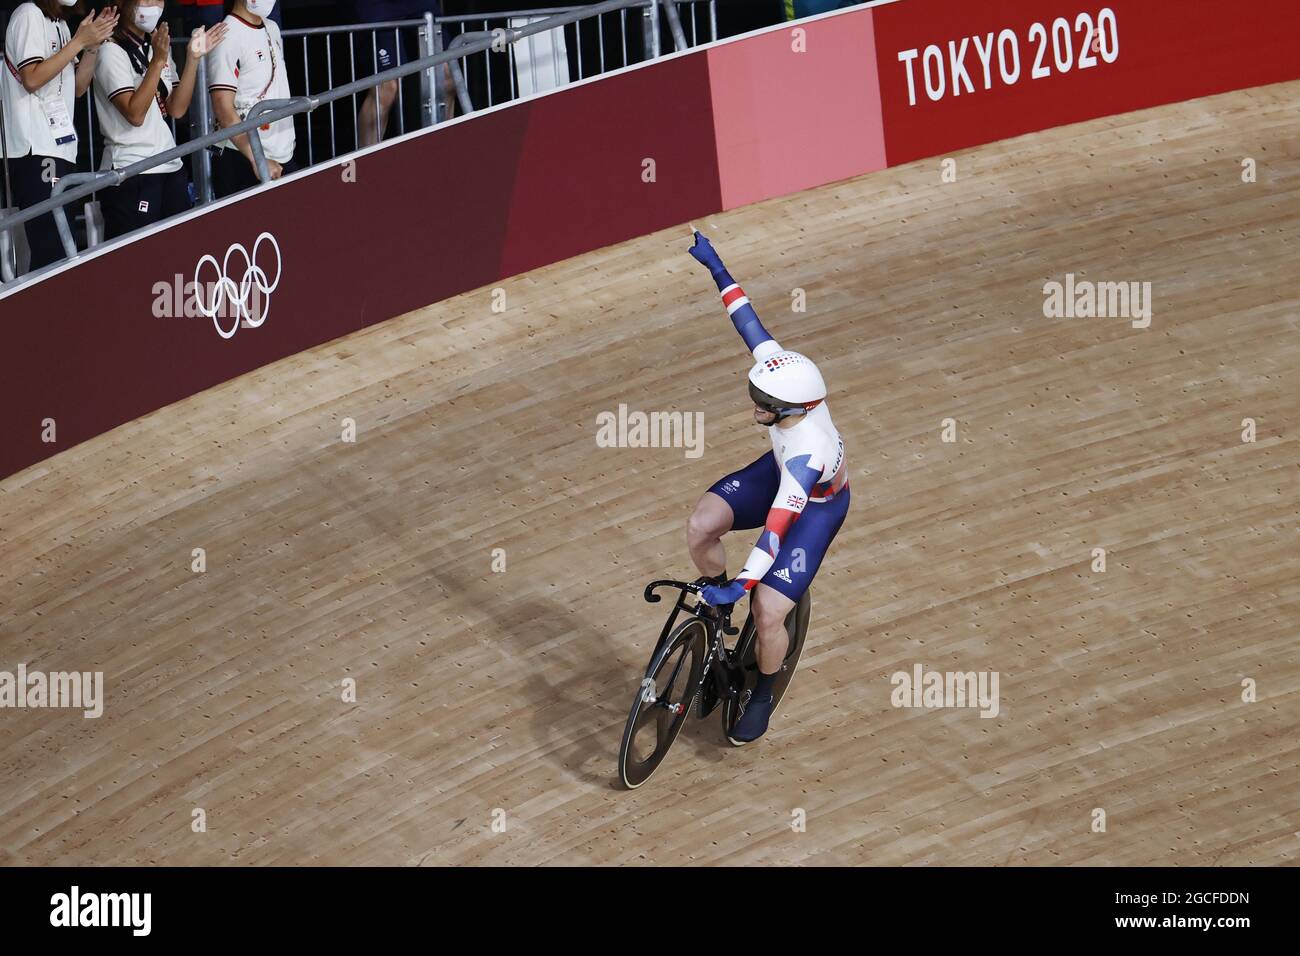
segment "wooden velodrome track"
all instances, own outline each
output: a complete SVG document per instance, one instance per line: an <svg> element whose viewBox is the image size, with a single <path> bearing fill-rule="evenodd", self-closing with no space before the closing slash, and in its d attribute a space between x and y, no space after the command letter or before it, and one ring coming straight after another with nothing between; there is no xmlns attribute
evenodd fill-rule
<svg viewBox="0 0 1300 956"><path fill-rule="evenodd" d="M625 715L662 615L639 598L651 576L688 576L682 525L701 489L765 449L743 396L747 360L703 271L686 256L687 225L509 280L502 314L486 288L329 344L170 407L0 483L0 669L104 670L108 701L99 721L68 711L0 710L0 863L457 864L473 863L1280 864L1300 859L1300 541L1300 336L1295 271L1300 244L1300 163L1294 129L1300 84L1286 84L1061 129L957 154L957 183L942 184L937 159L701 220L779 340L821 361L852 465L853 512L814 588L813 626L802 668L767 739L743 751L724 744L717 719L691 724L658 775L633 794L615 789L614 760ZM889 675L919 663L929 669L999 671L1001 714L892 708ZM1081 279L1152 282L1154 321L1043 318L1043 283L1073 273ZM596 447L596 415L619 407L705 413L706 450ZM1258 162L1258 183L1242 183L1241 158ZM807 314L791 313L793 288L807 290ZM1093 547L1108 550L1106 573L1090 570ZM207 572L190 571L193 548L206 549ZM1243 418L1257 421L1257 442L1241 441ZM339 440L345 418L357 421L357 442ZM958 441L941 442L941 420L952 417ZM1093 808L1106 810L1106 833L1092 832ZM194 808L206 811L207 832L191 832ZM343 679L355 678L358 700L342 701ZM807 811L806 833L790 828L796 807ZM748 531L730 544L737 557L753 544ZM1245 678L1256 681L1258 701L1242 702Z"/></svg>

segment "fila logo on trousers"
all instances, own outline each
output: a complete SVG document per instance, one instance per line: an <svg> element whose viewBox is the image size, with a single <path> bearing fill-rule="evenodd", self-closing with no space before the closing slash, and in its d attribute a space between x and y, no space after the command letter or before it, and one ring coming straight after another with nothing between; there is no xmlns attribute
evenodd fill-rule
<svg viewBox="0 0 1300 956"><path fill-rule="evenodd" d="M271 294L277 289L282 273L282 260L280 248L274 236L266 231L258 236L251 253L240 243L231 244L220 264L213 255L204 255L199 261L194 274L196 303L201 314L211 318L218 333L224 339L231 339L242 323L252 328L260 327L269 315ZM272 281L258 261L264 241L275 254L275 276ZM204 290L210 288L202 283L200 275L205 264L210 262L217 275L211 287L211 303L204 304ZM234 321L229 329L223 328L220 315L227 300L233 305ZM237 283L230 273L231 258L238 255L244 266L242 277ZM255 299L260 300L260 307L254 312Z"/></svg>

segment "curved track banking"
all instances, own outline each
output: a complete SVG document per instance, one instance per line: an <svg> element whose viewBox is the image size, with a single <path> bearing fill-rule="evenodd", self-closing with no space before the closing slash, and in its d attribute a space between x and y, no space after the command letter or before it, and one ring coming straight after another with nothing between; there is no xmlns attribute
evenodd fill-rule
<svg viewBox="0 0 1300 956"><path fill-rule="evenodd" d="M639 598L649 577L688 574L681 524L702 488L765 448L743 399L747 361L706 276L686 255L686 225L507 281L504 314L484 288L294 357L118 429L0 483L0 669L104 670L109 700L99 721L64 711L0 711L0 861L7 863L468 863L1277 864L1300 858L1300 699L1298 502L1300 166L1294 134L1298 84L1285 84L1065 128L956 154L958 182L944 185L935 159L702 220L777 338L822 362L852 465L853 511L816 585L813 625L801 670L767 739L741 751L724 744L717 721L690 725L658 776L635 794L614 789L614 762L623 721L661 615ZM892 708L889 675L918 663L935 670L994 670L1001 674L1001 714ZM1154 322L1043 318L1043 284L1071 272L1084 279L1152 282ZM597 448L596 415L620 407L705 413L706 450ZM790 313L793 288L807 290L807 314ZM1258 183L1241 182L1244 156L1258 161ZM1090 571L1092 548L1107 548L1107 572ZM206 549L207 573L191 573L191 549ZM1257 421L1258 442L1241 442L1242 419ZM939 440L946 417L958 421L958 442ZM1257 681L1258 702L1241 702L1243 678ZM1093 808L1107 811L1107 832L1091 833ZM339 441L345 417L357 421L357 442ZM192 809L206 810L207 833L191 832ZM340 700L346 677L357 680L358 702ZM807 811L807 832L791 832L793 809ZM492 573L492 548L505 549L506 572Z"/></svg>

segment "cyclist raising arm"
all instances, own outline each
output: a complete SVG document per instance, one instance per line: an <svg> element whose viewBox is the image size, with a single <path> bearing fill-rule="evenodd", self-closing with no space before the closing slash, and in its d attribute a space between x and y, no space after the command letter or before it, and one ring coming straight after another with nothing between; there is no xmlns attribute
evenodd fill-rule
<svg viewBox="0 0 1300 956"><path fill-rule="evenodd" d="M689 253L710 271L734 326L757 361L748 375L755 422L769 428L773 450L715 483L699 500L688 522L688 543L693 562L710 583L700 597L713 606L730 606L748 591L758 636L759 681L752 698L730 735L737 744L756 739L766 731L773 704L771 689L789 646L784 622L810 584L850 507L844 446L827 409L825 383L815 364L802 354L782 349L762 324L745 293L728 272L708 239L698 232ZM727 580L725 550L721 538L728 530L764 529L736 579Z"/></svg>

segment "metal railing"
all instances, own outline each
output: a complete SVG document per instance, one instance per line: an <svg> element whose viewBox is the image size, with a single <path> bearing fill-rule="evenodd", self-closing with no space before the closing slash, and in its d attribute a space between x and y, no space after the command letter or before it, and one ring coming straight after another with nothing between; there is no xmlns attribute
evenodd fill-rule
<svg viewBox="0 0 1300 956"><path fill-rule="evenodd" d="M192 136L187 142L121 169L73 173L56 182L51 198L0 219L0 240L10 236L18 226L52 213L67 260L79 257L65 206L180 158L193 157L197 205L211 202L208 148L247 133L259 179L264 184L271 178L260 134L261 127L283 119L303 116L307 122L309 165L319 161L315 154L312 117L321 106L329 105L330 147L326 160L338 157L335 104L351 98L353 109L353 126L360 141L358 97L393 81L398 83L398 130L405 133L401 80L420 75L422 106L421 126L432 125L440 120L436 72L445 64L454 78L456 99L465 114L475 111L467 79L471 58L482 54L488 78L487 106L497 105L491 89L491 52L504 53L510 58L510 100L521 94L515 81L515 44L572 25L575 31L578 79L607 70L605 16L619 14L622 58L615 67L629 65L627 11L642 10L645 60L661 54L660 12L668 23L673 49L681 51L699 42L700 7L707 8L708 39L717 39L716 0L610 0L588 6L445 18L285 31L285 43L301 38L307 94L289 99L259 102L237 125L211 132L205 63L200 60ZM327 85L333 80L331 44L337 34L348 34L350 71L355 78L354 35L359 31L371 33L373 55L378 31L414 28L420 31L423 57L311 94L309 38L326 37ZM587 72L582 61L582 22L595 20L599 69ZM14 264L3 248L10 243L0 242L0 278L5 284L16 281ZM441 31L444 23L460 29L449 49L441 50ZM691 37L688 41L678 3L690 8ZM465 29L471 21L508 24L478 31ZM97 165L93 150L93 95L89 112L91 165ZM529 58L534 70L538 60Z"/></svg>
<svg viewBox="0 0 1300 956"><path fill-rule="evenodd" d="M314 85L320 94L341 85L337 72L343 72L348 83L358 80L358 40L361 51L369 53L371 65L379 67L379 34L391 32L398 37L395 66L404 66L402 37L413 33L416 39L415 48L419 54L412 62L442 53L442 32L431 13L420 19L290 30L283 31L287 56L296 56L292 66L300 70L305 95L312 96ZM430 126L446 118L438 113L434 69L419 71L421 113L420 128ZM336 101L330 101L328 114L320 122L327 122L329 147L321 159L330 159L339 155L340 124ZM306 113L307 166L317 163L317 140L313 112ZM399 136L406 132L406 85L398 82L396 107ZM360 107L357 93L351 99L354 149L360 137ZM313 82L313 62L324 62L324 77ZM382 118L376 109L375 116L377 140ZM341 62L336 72L336 58Z"/></svg>
<svg viewBox="0 0 1300 956"><path fill-rule="evenodd" d="M475 60L464 54L450 64L456 100L463 113L474 109L470 77L475 74L488 108L535 90L552 88L594 75L632 64L636 39L625 7L608 27L606 22L613 14L595 17L583 33L583 20L572 23L572 30L557 31L549 56L538 56L532 36L528 39L526 55L522 65L513 44L478 54ZM658 57L662 43L659 11L668 24L674 49L681 50L698 44L703 19L708 27L708 40L717 39L716 0L653 0L642 5L641 51L635 55L641 60ZM570 12L573 7L443 17L437 22L456 34L447 47L463 54L467 42L500 35L503 30L520 28L537 18ZM687 39L679 7L688 10L692 39ZM505 69L493 70L493 54L506 57ZM498 90L505 85L505 95L498 96ZM551 76L541 74L549 68Z"/></svg>
<svg viewBox="0 0 1300 956"><path fill-rule="evenodd" d="M311 57L306 54L309 38L345 35L351 53L352 79L356 79L356 49L358 39L368 35L374 63L378 62L377 35L387 30L409 30L415 34L419 50L426 56L440 51L440 31L435 29L432 14L422 19L371 23L356 25L284 31L282 35L287 49L292 41L301 40L304 56L298 65L307 93L311 94L312 82ZM194 92L185 137L176 117L167 117L175 142L181 145L212 130L212 113L205 57L199 57ZM86 147L89 169L93 171L100 168L102 143L97 148L98 109L93 89L84 97L85 111L78 110L78 119L84 116L84 132L79 134ZM191 158L192 199L197 206L207 205L214 199L211 181L211 154L205 149L194 153ZM6 256L7 226L18 219L0 219L0 281L9 282L15 279L13 264ZM173 55L182 71L187 57L189 37L178 37L172 40ZM313 145L312 114L307 113L308 166L316 162ZM8 185L8 155L0 142L4 165L4 183ZM334 140L334 106L331 102L331 146ZM331 48L326 48L326 61L332 78ZM82 172L74 182L89 181L89 174ZM399 117L399 133L405 133L405 118ZM353 96L354 129L356 124L357 98ZM0 208L7 208L10 204L6 193ZM332 148L327 159L339 154ZM430 37L436 38L433 44L425 45ZM334 84L328 80L324 89ZM104 186L97 184L96 193Z"/></svg>

